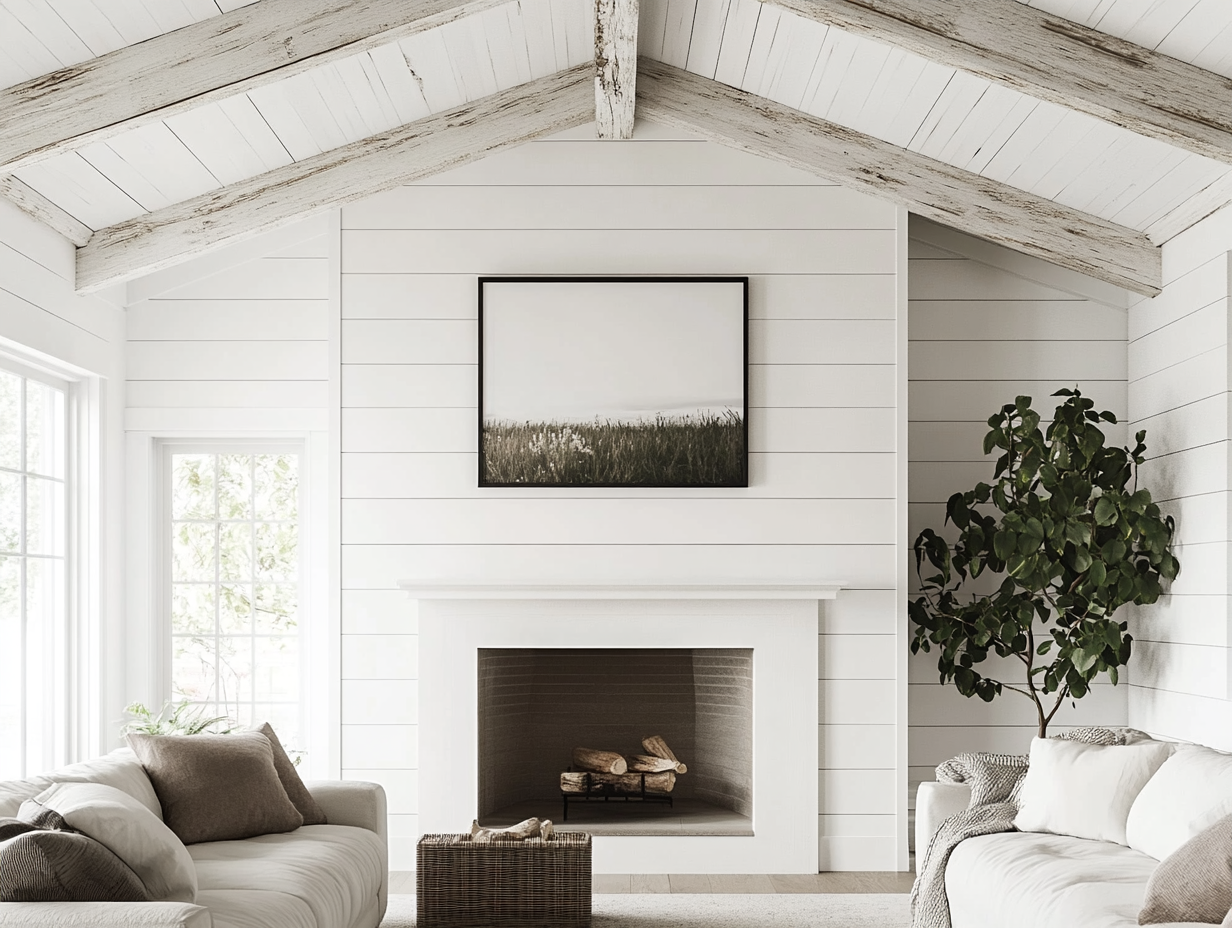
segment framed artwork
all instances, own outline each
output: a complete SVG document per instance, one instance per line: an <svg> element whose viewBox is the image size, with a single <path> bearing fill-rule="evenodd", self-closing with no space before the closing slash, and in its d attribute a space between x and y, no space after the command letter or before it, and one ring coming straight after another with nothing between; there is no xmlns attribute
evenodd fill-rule
<svg viewBox="0 0 1232 928"><path fill-rule="evenodd" d="M479 279L479 486L738 487L748 486L747 441L748 277L487 277Z"/></svg>

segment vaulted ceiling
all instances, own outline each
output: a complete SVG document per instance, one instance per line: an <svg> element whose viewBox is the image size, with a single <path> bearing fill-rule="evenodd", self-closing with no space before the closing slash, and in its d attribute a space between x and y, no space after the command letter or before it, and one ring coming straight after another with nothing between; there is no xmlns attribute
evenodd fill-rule
<svg viewBox="0 0 1232 928"><path fill-rule="evenodd" d="M79 287L96 287L179 260L186 255L552 131L595 119L596 0L0 0L0 116L0 192L80 244ZM1215 0L641 0L637 31L639 115L796 165L904 203L916 212L1142 292L1158 290L1158 245L1232 199L1232 2ZM635 9L634 0L599 0L600 20ZM609 74L608 94L620 92L621 77Z"/></svg>

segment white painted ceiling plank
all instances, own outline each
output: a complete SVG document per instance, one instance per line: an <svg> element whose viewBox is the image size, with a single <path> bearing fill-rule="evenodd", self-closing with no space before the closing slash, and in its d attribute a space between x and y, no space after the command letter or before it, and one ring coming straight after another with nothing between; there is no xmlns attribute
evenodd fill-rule
<svg viewBox="0 0 1232 928"><path fill-rule="evenodd" d="M768 71L772 73L774 65L771 55L781 56L787 50L785 41L776 45L779 24L783 13L775 7L765 6L757 22L744 74L738 86L756 94L765 84Z"/></svg>
<svg viewBox="0 0 1232 928"><path fill-rule="evenodd" d="M221 183L231 183L260 173L276 165L268 165L258 154L245 136L228 116L221 104L210 104L198 109L169 118L165 123L193 154ZM283 153L283 164L291 160L279 144L277 149ZM251 102L245 97L240 97L250 106Z"/></svg>
<svg viewBox="0 0 1232 928"><path fill-rule="evenodd" d="M1185 158L1178 167L1161 177L1134 200L1110 216L1116 222L1144 229L1174 208L1187 200L1222 176L1227 166L1185 152Z"/></svg>
<svg viewBox="0 0 1232 928"><path fill-rule="evenodd" d="M289 96L289 81L283 81L252 90L247 95L260 115L269 126L282 145L296 162L320 154L322 150Z"/></svg>
<svg viewBox="0 0 1232 928"><path fill-rule="evenodd" d="M28 75L28 79L53 71L62 66L60 61L12 12L0 6L0 35L4 36L4 57L11 62L11 68L5 70L11 73L14 71Z"/></svg>
<svg viewBox="0 0 1232 928"><path fill-rule="evenodd" d="M980 173L984 176L1003 181L1016 169L1031 157L1033 153L1057 128L1067 111L1055 105L1041 100Z"/></svg>
<svg viewBox="0 0 1232 928"><path fill-rule="evenodd" d="M128 223L106 229L78 252L77 287L90 290L173 264L187 256L274 229L327 209L485 157L489 154L594 119L593 66L583 65L425 120L228 187L210 196L188 201Z"/></svg>
<svg viewBox="0 0 1232 928"><path fill-rule="evenodd" d="M827 30L821 28L810 30L793 30L777 28L767 58L766 67L761 77L758 94L786 105L798 108L809 86L809 82L819 58L823 41Z"/></svg>
<svg viewBox="0 0 1232 928"><path fill-rule="evenodd" d="M1134 169L1127 166L1133 163L1136 155L1141 163L1142 151L1139 142L1149 141L1128 133L1118 134L1112 145L1082 173L1071 178L1056 194L1055 199L1076 209L1095 212L1089 208L1093 200L1110 186L1119 183L1128 183L1128 175L1133 175ZM1090 182L1093 176L1101 179L1095 183ZM1115 195L1110 192L1108 199Z"/></svg>
<svg viewBox="0 0 1232 928"><path fill-rule="evenodd" d="M732 86L741 86L746 72L759 18L766 8L759 0L731 0L730 10L725 23L714 79Z"/></svg>
<svg viewBox="0 0 1232 928"><path fill-rule="evenodd" d="M988 83L962 71L957 71L953 76L908 145L909 149L931 157L937 157L936 153L945 145L977 104L988 88Z"/></svg>
<svg viewBox="0 0 1232 928"><path fill-rule="evenodd" d="M519 0L518 6L523 24L523 29L533 77L538 78L554 72L560 69L560 65L557 61L551 23L551 10L548 0Z"/></svg>
<svg viewBox="0 0 1232 928"><path fill-rule="evenodd" d="M719 53L732 0L706 0L697 4L692 34L688 50L687 69L704 76L713 78L718 65Z"/></svg>
<svg viewBox="0 0 1232 928"><path fill-rule="evenodd" d="M659 60L683 69L687 64L692 41L699 0L649 0L666 6L662 50Z"/></svg>
<svg viewBox="0 0 1232 928"><path fill-rule="evenodd" d="M1121 37L1133 43L1154 50L1197 5L1197 0L1169 0L1162 2L1156 0L1139 15L1134 15L1134 9L1138 4L1122 3L1112 6L1106 15L1101 18L1096 28ZM1134 16L1133 24L1125 24L1120 11L1125 11Z"/></svg>
<svg viewBox="0 0 1232 928"><path fill-rule="evenodd" d="M800 107L804 111L822 118L828 113L844 82L848 68L860 45L853 35L829 27L823 38L822 44L810 84L811 89L807 91Z"/></svg>
<svg viewBox="0 0 1232 928"><path fill-rule="evenodd" d="M1194 56L1191 63L1210 71L1232 77L1232 11L1230 11L1229 23L1220 29L1215 29L1208 33L1208 41L1203 44Z"/></svg>
<svg viewBox="0 0 1232 928"><path fill-rule="evenodd" d="M516 83L527 82L539 76L533 69L526 32L526 25L521 4L507 4L492 11L497 17L503 16L505 24L504 30L497 25L489 25L489 29L499 35L507 31L513 65L517 76ZM499 18L493 22L500 22Z"/></svg>
<svg viewBox="0 0 1232 928"><path fill-rule="evenodd" d="M400 43L393 44L370 50L368 56L397 114L399 121L404 124L429 115L430 111L419 82L409 68Z"/></svg>
<svg viewBox="0 0 1232 928"><path fill-rule="evenodd" d="M516 10L516 5L510 4L491 9L470 18L476 22L479 34L483 39L498 88L508 88L528 81L530 77L524 39L520 36L521 29L520 18L509 15ZM514 23L516 19L519 35L515 41Z"/></svg>
<svg viewBox="0 0 1232 928"><path fill-rule="evenodd" d="M657 61L662 58L667 16L667 0L643 0L639 5L638 52L640 56L654 57Z"/></svg>
<svg viewBox="0 0 1232 928"><path fill-rule="evenodd" d="M990 140L1024 96L994 84L988 84L966 115L953 129L946 140L930 154L948 163L966 167L978 152L990 144ZM939 140L944 131L940 127L931 134ZM1008 130L1004 137L1010 135Z"/></svg>
<svg viewBox="0 0 1232 928"><path fill-rule="evenodd" d="M441 30L435 29L419 33L400 42L408 67L417 78L423 94L431 112L441 112L460 105L466 101L465 95L456 78L449 57L449 53L444 43Z"/></svg>
<svg viewBox="0 0 1232 928"><path fill-rule="evenodd" d="M47 0L51 6L90 50L93 56L99 56L122 47L126 44L124 38L97 4L84 0Z"/></svg>
<svg viewBox="0 0 1232 928"><path fill-rule="evenodd" d="M340 140L327 146L333 148L372 135L397 123L386 124L379 105L357 61L354 73L359 79L353 86L343 75L340 61L327 66L307 72L314 93L306 93L311 109L304 113L307 121L308 112L316 112L317 100L327 111L338 131Z"/></svg>
<svg viewBox="0 0 1232 928"><path fill-rule="evenodd" d="M1232 169L1226 174L1179 206L1150 225L1147 229L1148 236L1158 244L1162 244L1199 221L1232 201Z"/></svg>
<svg viewBox="0 0 1232 928"><path fill-rule="evenodd" d="M961 152L957 153L955 163L975 173L983 174L988 164L997 154L1040 104L1038 100L1018 94L1010 108L1004 112L1001 118L976 151L970 153L969 157L964 161Z"/></svg>
<svg viewBox="0 0 1232 928"><path fill-rule="evenodd" d="M595 11L594 0L553 0L554 16L559 15L563 3L564 32L566 43L566 67L571 68L594 60L594 33Z"/></svg>
<svg viewBox="0 0 1232 928"><path fill-rule="evenodd" d="M267 170L290 163L293 159L290 153L247 94L220 101L219 107L241 134Z"/></svg>
<svg viewBox="0 0 1232 928"><path fill-rule="evenodd" d="M1093 125L1088 133L1048 170L1043 173L1029 189L1033 192L1050 199L1056 199L1060 191L1066 188L1074 178L1087 172L1126 133L1106 123L1092 119ZM1105 169L1111 166L1105 164Z"/></svg>
<svg viewBox="0 0 1232 928"><path fill-rule="evenodd" d="M145 212L143 208L101 174L75 152L18 170L15 175L26 184L88 227L96 230L112 223L137 217ZM123 216L124 220L116 220L115 216Z"/></svg>
<svg viewBox="0 0 1232 928"><path fill-rule="evenodd" d="M1131 137L1131 143L1118 166L1118 171L1109 173L1081 208L1087 212L1099 215L1111 215L1135 198L1161 174L1173 169L1184 160L1185 153L1153 140Z"/></svg>
<svg viewBox="0 0 1232 928"><path fill-rule="evenodd" d="M1079 113L1066 110L1053 132L1040 139L1028 158L1018 165L1004 177L998 178L1020 189L1034 191L1041 178L1055 166L1068 158L1099 125L1098 121Z"/></svg>
<svg viewBox="0 0 1232 928"><path fill-rule="evenodd" d="M497 80L495 66L484 29L482 20L472 15L444 27L443 34L460 82L464 85L468 101L495 94L501 88Z"/></svg>
<svg viewBox="0 0 1232 928"><path fill-rule="evenodd" d="M904 83L888 93L889 98L898 98L898 107L886 107L886 117L878 116L871 105L866 112L872 117L866 132L905 148L910 142L956 72L951 68L935 64L905 52L905 57L899 62L897 79ZM863 113L860 120L861 124L866 117Z"/></svg>
<svg viewBox="0 0 1232 928"><path fill-rule="evenodd" d="M366 52L360 55L340 60L336 65L340 77L353 102L360 112L366 125L375 126L372 133L401 124L402 120L394 103L378 73L370 52Z"/></svg>
<svg viewBox="0 0 1232 928"><path fill-rule="evenodd" d="M0 0L0 7L4 8L49 50L61 66L76 63L94 57L93 52L45 0ZM4 40L0 40L0 47L6 46L14 37L6 36Z"/></svg>
<svg viewBox="0 0 1232 928"><path fill-rule="evenodd" d="M880 77L888 67L894 67L891 61L892 47L878 43L856 41L854 52L846 73L837 85L836 92L826 109L824 118L847 125L860 121L860 116L868 109L870 96L878 84ZM813 99L815 108L818 94L814 94Z"/></svg>

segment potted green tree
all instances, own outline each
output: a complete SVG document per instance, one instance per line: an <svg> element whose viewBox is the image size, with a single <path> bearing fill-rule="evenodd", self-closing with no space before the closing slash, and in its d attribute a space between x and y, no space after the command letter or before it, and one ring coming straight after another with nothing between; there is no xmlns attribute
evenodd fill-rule
<svg viewBox="0 0 1232 928"><path fill-rule="evenodd" d="M1137 432L1135 448L1107 446L1100 422L1117 423L1111 411L1095 412L1093 402L1074 389L1053 394L1065 397L1045 433L1028 396L1020 396L990 418L983 453L1001 449L992 484L983 483L949 498L945 517L960 533L952 544L932 529L924 529L913 543L921 593L908 607L915 628L911 644L912 654L937 648L941 683L953 683L962 695L990 701L1008 688L1033 700L1040 738L1065 700L1082 698L1100 673L1116 685L1120 668L1128 662L1133 646L1127 623L1114 618L1122 605L1156 603L1163 583L1176 578L1181 566L1172 551L1174 520L1161 514L1148 489L1137 487L1137 467L1143 463L1145 431ZM992 654L1023 662L1026 684L1013 686L977 669ZM963 589L983 575L1002 578L994 591L983 596Z"/></svg>

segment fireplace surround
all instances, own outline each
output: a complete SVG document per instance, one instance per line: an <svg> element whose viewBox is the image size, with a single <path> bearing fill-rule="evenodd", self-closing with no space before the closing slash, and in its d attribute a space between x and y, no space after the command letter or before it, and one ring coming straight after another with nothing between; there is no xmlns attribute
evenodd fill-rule
<svg viewBox="0 0 1232 928"><path fill-rule="evenodd" d="M818 600L834 598L840 585L641 586L586 584L547 586L481 583L407 583L401 585L419 604L420 656L420 828L423 833L459 831L481 815L480 652L525 650L586 652L648 649L705 655L724 650L746 652L752 669L748 825L741 834L597 834L594 840L594 868L599 873L816 873L818 865ZM558 817L558 798L540 813Z"/></svg>

